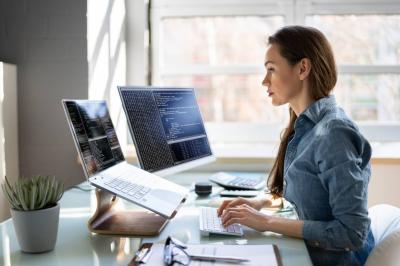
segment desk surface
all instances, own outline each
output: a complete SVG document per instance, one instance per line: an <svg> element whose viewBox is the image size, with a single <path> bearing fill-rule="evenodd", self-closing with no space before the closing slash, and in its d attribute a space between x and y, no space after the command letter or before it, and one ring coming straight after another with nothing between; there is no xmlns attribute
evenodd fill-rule
<svg viewBox="0 0 400 266"><path fill-rule="evenodd" d="M27 254L20 251L16 238L11 219L0 224L0 265L112 265L127 265L142 242L163 242L169 234L185 242L193 244L200 243L237 244L241 245L252 244L267 244L272 243L278 245L283 261L283 265L312 265L305 245L302 240L287 237L268 232L262 233L245 228L243 237L221 236L214 235L205 237L200 235L198 220L198 206L218 206L222 200L217 196L218 188L214 186L212 196L199 199L192 191L184 206L179 211L176 217L169 222L158 237L141 238L97 235L90 233L87 228L87 221L95 210L96 202L94 191L83 191L75 188L66 192L60 202L61 206L59 228L56 246L53 251L41 254ZM173 181L186 186L190 186L194 180L205 180L209 174L203 173L187 173L168 178ZM121 199L118 204L124 208L139 208Z"/></svg>

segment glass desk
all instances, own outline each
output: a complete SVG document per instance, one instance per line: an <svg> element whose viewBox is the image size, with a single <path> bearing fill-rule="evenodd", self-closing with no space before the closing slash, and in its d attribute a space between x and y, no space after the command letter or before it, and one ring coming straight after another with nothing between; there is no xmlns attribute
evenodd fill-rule
<svg viewBox="0 0 400 266"><path fill-rule="evenodd" d="M11 219L7 220L0 224L0 264L5 266L14 265L74 265L127 265L132 259L142 242L163 242L168 235L175 237L186 243L196 244L201 243L237 244L241 245L252 244L268 244L272 243L278 246L282 256L283 265L312 265L304 242L298 239L287 237L269 232L261 233L248 228L244 228L244 237L226 236L201 236L199 229L198 206L218 206L223 200L217 195L220 190L217 186L213 187L213 192L210 197L200 198L192 191L186 202L175 217L168 223L159 236L142 238L138 237L125 237L98 235L90 233L87 227L87 222L96 207L95 191L88 185L83 185L90 191L85 191L74 188L67 190L60 202L61 206L57 243L53 251L41 254L29 254L21 252L16 238ZM185 186L190 187L194 181L207 180L209 173L182 173L167 179ZM138 207L126 201L118 200L119 207L133 209Z"/></svg>

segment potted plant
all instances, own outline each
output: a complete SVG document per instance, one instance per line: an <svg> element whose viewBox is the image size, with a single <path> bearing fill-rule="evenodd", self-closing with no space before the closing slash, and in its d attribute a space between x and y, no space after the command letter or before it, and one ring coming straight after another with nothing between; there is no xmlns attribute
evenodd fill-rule
<svg viewBox="0 0 400 266"><path fill-rule="evenodd" d="M63 195L64 187L62 183L58 181L53 177L36 176L30 179L20 179L12 185L6 177L2 187L4 194L11 206L11 214L17 238L22 251L30 253L39 253L53 250L56 242L58 229L59 215L59 206L58 202Z"/></svg>

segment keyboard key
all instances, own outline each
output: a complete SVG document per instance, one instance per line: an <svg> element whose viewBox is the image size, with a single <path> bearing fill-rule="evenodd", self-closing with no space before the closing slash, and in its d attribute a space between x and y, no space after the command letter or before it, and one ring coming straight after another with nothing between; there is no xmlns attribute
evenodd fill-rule
<svg viewBox="0 0 400 266"><path fill-rule="evenodd" d="M135 190L138 186L139 185L133 184L129 186L128 192Z"/></svg>

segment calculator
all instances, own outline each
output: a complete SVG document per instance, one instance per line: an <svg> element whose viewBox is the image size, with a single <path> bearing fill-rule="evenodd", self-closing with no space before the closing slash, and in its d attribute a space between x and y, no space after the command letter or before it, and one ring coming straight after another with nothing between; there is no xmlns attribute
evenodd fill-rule
<svg viewBox="0 0 400 266"><path fill-rule="evenodd" d="M260 191L254 190L224 190L220 192L220 196L223 197L255 197L259 195Z"/></svg>
<svg viewBox="0 0 400 266"><path fill-rule="evenodd" d="M254 176L241 176L227 173L223 172L219 172L209 177L209 180L219 185L229 189L238 189L255 190L259 190L265 187L266 185L265 179L264 177Z"/></svg>

